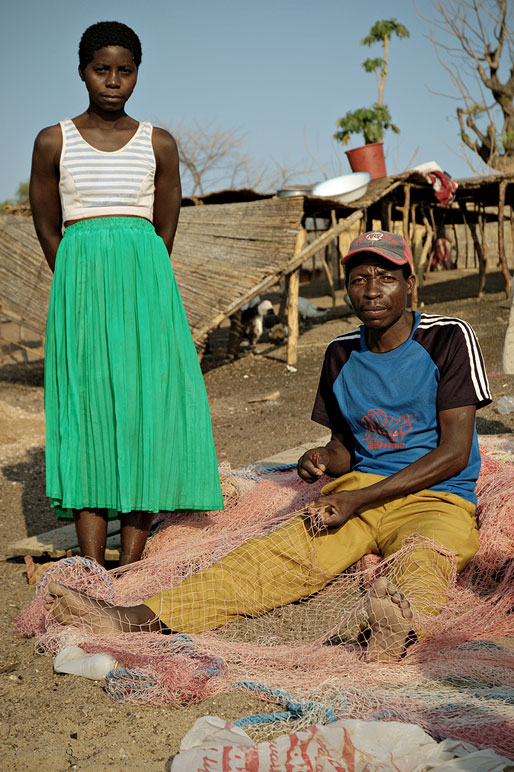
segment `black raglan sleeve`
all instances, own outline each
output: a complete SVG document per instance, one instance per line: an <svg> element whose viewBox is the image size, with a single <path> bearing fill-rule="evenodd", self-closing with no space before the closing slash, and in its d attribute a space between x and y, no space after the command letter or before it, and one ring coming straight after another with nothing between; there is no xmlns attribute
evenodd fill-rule
<svg viewBox="0 0 514 772"><path fill-rule="evenodd" d="M347 359L344 347L336 340L329 345L325 355L311 417L313 421L329 428L336 433L341 433L345 422L333 390L334 383Z"/></svg>
<svg viewBox="0 0 514 772"><path fill-rule="evenodd" d="M420 323L419 333L423 340L420 340L430 354L438 368L440 377L437 398L437 411L475 404L479 408L489 404L491 400L487 375L481 350L475 333L470 325L462 320L441 317L427 320L425 330Z"/></svg>

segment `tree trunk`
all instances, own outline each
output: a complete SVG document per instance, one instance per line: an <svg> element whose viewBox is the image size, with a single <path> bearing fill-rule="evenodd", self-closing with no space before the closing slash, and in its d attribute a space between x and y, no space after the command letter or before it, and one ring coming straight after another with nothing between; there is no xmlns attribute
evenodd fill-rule
<svg viewBox="0 0 514 772"><path fill-rule="evenodd" d="M514 374L514 292L511 292L511 301L509 321L504 342L503 357L503 369L505 374Z"/></svg>

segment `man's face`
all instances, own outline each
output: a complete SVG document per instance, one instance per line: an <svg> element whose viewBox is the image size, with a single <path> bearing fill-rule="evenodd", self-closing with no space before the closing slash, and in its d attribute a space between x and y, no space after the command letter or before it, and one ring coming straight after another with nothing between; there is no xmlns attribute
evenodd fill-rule
<svg viewBox="0 0 514 772"><path fill-rule="evenodd" d="M348 281L348 294L356 314L366 327L379 330L388 328L401 318L405 311L408 296L412 291L415 281L413 275L406 280L401 268L371 253L362 255L358 260L357 264L351 263Z"/></svg>

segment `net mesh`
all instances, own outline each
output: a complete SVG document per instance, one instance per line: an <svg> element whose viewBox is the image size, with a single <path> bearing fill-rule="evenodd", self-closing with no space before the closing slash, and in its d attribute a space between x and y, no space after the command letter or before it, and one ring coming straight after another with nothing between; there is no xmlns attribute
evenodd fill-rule
<svg viewBox="0 0 514 772"><path fill-rule="evenodd" d="M161 516L141 562L108 572L83 558L63 559L44 572L34 600L18 617L17 632L23 636L37 636L37 652L55 654L67 645L78 645L88 652L110 652L119 663L106 677L106 689L113 699L157 704L184 705L230 689L245 689L281 705L273 720L295 719L294 729L339 718L392 719L418 724L436 738L453 737L514 757L514 456L499 443L482 442L482 471L477 485L481 548L457 578L453 558L437 543L414 537L387 561L368 555L334 579L317 564L313 546L315 527L300 547L297 539L298 515L319 494L321 482L307 487L292 470L265 474L252 469L234 472L222 467L222 482L226 511ZM113 632L105 620L104 605L133 606L173 586L173 596L160 604L180 623L180 633ZM44 609L44 596L51 581L87 594L72 598L74 625L62 625ZM410 607L395 593L407 566L421 560L423 569L407 592ZM281 559L257 552L256 540L280 538ZM288 588L304 581L306 597L297 602ZM374 654L388 651L383 639L392 642L392 662ZM207 629L221 620L227 623L214 630Z"/></svg>

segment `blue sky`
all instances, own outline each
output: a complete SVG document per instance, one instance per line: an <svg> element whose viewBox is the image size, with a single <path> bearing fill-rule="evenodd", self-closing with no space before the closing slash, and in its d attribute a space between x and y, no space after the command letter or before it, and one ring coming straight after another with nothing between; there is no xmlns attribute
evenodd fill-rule
<svg viewBox="0 0 514 772"><path fill-rule="evenodd" d="M142 39L143 58L138 85L129 105L129 113L139 120L148 119L159 125L206 125L239 130L244 150L260 164L281 163L299 169L294 181L298 184L324 178L318 164L331 173L350 171L342 148L331 141L337 119L348 110L372 104L376 98L375 76L365 73L360 63L367 57L381 55L380 48L363 48L359 43L375 20L395 17L410 30L410 39L392 41L385 99L401 135L386 134L385 147L389 174L405 169L415 153L415 164L434 159L455 177L469 176L472 172L460 155L454 100L439 95L453 93L449 77L439 63L427 38L431 26L419 16L412 0L316 0L103 0L78 3L73 0L16 0L3 7L0 34L3 116L0 149L0 200L14 195L19 182L28 179L33 140L40 128L83 111L87 105L85 88L77 76L77 47L82 31L97 20L114 19L130 24ZM433 16L431 0L417 0L425 16ZM355 137L348 148L362 143ZM299 170L310 169L310 175Z"/></svg>

